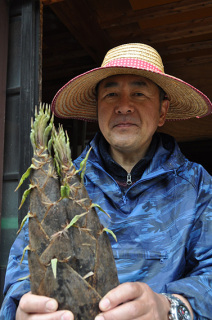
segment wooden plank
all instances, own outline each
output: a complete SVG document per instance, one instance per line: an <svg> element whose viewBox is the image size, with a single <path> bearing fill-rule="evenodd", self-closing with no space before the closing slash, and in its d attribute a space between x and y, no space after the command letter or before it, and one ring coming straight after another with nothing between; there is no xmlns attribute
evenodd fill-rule
<svg viewBox="0 0 212 320"><path fill-rule="evenodd" d="M187 37L182 39L182 38L177 39L168 41L167 42L165 38L164 44L163 41L156 45L158 50L160 49L162 52L162 50L166 51L166 47L169 51L172 47L178 46L189 45L193 45L196 43L200 44L206 42L212 42L212 32L210 33L209 33L201 35L191 35Z"/></svg>
<svg viewBox="0 0 212 320"><path fill-rule="evenodd" d="M193 21L199 19L207 18L212 16L212 5L210 8L206 7L207 8L199 8L195 10L183 12L180 12L171 14L164 16L161 20L161 16L157 17L153 16L142 16L140 21L139 22L139 26L141 27L142 31L149 28L162 26L165 25L180 24L183 22L189 21Z"/></svg>
<svg viewBox="0 0 212 320"><path fill-rule="evenodd" d="M208 40L208 41L197 42L178 44L170 46L168 45L157 48L163 58L163 59L166 64L170 63L172 64L177 61L179 63L184 64L182 63L189 64L201 64L207 62L212 61L212 40Z"/></svg>
<svg viewBox="0 0 212 320"><path fill-rule="evenodd" d="M173 63L177 61L184 61L187 63L199 64L207 62L212 61L212 48L208 49L198 50L191 51L187 51L179 53L164 55L163 56L163 60L167 63Z"/></svg>
<svg viewBox="0 0 212 320"><path fill-rule="evenodd" d="M206 56L201 56L197 57L195 56L191 56L187 58L180 56L182 57L177 57L176 55L175 59L166 61L166 58L163 59L164 64L165 62L166 68L166 72L170 64L171 65L177 65L177 66L182 68L186 66L195 67L202 64L209 64L211 67L212 59L211 52L210 50L210 54ZM211 73L211 70L209 70L207 71Z"/></svg>
<svg viewBox="0 0 212 320"><path fill-rule="evenodd" d="M80 74L92 69L96 67L96 64L87 64L85 65L80 65L73 67L74 66L64 65L62 67L59 65L53 68L51 67L45 68L46 75L43 75L43 81L51 81L55 80L59 82L61 78L63 80L63 84L65 84L65 81L68 81L74 77Z"/></svg>
<svg viewBox="0 0 212 320"><path fill-rule="evenodd" d="M166 4L171 3L179 2L182 0L153 0L149 1L133 0L129 0L130 3L134 11L135 10L140 10L145 8L149 8L152 7Z"/></svg>
<svg viewBox="0 0 212 320"><path fill-rule="evenodd" d="M174 42L175 43L170 44L164 48L164 46L160 46L160 53L163 55L179 54L181 53L188 52L192 52L198 50L211 49L212 47L212 33L211 35L211 39L209 40L203 40L202 37L198 40L196 37L196 39L192 38L191 41L186 40L188 41L182 43L178 43Z"/></svg>
<svg viewBox="0 0 212 320"><path fill-rule="evenodd" d="M135 11L131 10L125 11L120 10L118 15L114 13L111 14L109 20L107 15L100 20L101 27L105 29L117 26L126 26L127 24L138 23L141 19L145 19L145 21L150 20L159 19L162 21L171 15L171 16L176 15L187 13L189 14L190 12L195 11L208 9L209 11L212 6L212 0L205 0L201 1L191 0L182 0L178 2L173 4L169 3L165 5L161 5L140 10Z"/></svg>
<svg viewBox="0 0 212 320"><path fill-rule="evenodd" d="M19 135L19 139L20 143L19 152L17 159L19 163L19 179L26 170L31 162L32 154L32 146L29 138L31 130L31 117L34 116L35 105L38 105L39 101L39 90L40 86L39 71L40 58L39 53L40 37L39 39L40 31L40 1L33 1L23 0L23 4L20 4L22 10L21 21L22 29L18 32L21 32L21 39L25 39L21 43L21 54L19 58L19 62L21 66L20 75L20 102L18 123L20 128ZM26 199L26 204L19 210L19 224L20 224L25 215L29 199ZM21 203L21 199L26 187L27 186L23 185L18 189L18 203Z"/></svg>
<svg viewBox="0 0 212 320"><path fill-rule="evenodd" d="M200 90L209 97L209 98L212 102L212 90L211 92L212 84L212 76L211 78L212 70L212 60L211 62L203 63L204 62L195 65L195 67L191 64L188 63L182 66L178 63L166 64L165 62L165 67L166 73L173 75L184 80Z"/></svg>
<svg viewBox="0 0 212 320"><path fill-rule="evenodd" d="M0 99L1 103L0 114L0 155L1 155L0 160L0 228L1 226L1 222L2 200L2 192L3 170L4 148L4 142L5 120L6 97L6 90L7 68L7 63L8 41L8 9L7 2L8 1L4 0L0 2L0 44L1 42L0 51L0 57L1 55L0 64ZM1 233L1 227L0 229L0 235Z"/></svg>
<svg viewBox="0 0 212 320"><path fill-rule="evenodd" d="M81 45L88 53L94 60L95 62L99 64L104 56L106 51L110 48L110 43L109 39L104 31L100 27L96 17L95 12L91 9L86 0L73 0L71 1L66 1L59 3L55 3L50 6L53 11L58 17L66 26L73 36L78 40Z"/></svg>
<svg viewBox="0 0 212 320"><path fill-rule="evenodd" d="M195 36L195 35L188 37L184 38L180 38L168 41L169 40L164 39L164 42L156 43L152 43L153 47L157 50L163 58L164 63L168 66L173 64L177 62L177 66L196 65L211 62L212 60L211 50L212 46L212 33L210 34L199 35ZM210 72L212 73L212 69Z"/></svg>
<svg viewBox="0 0 212 320"><path fill-rule="evenodd" d="M143 42L147 44L152 44L156 45L161 43L165 44L167 42L183 39L191 38L191 35L197 37L195 36L210 35L211 37L212 31L212 17L207 18L194 21L180 23L172 25L164 26L158 28L158 27L147 29L143 33L137 32L137 34L130 34L128 28L126 28L125 32L128 32L129 38L125 34L125 42L131 41L130 42L134 41ZM120 37L116 31L121 31L120 30L110 30L110 34L116 42ZM122 35L123 37L123 32Z"/></svg>
<svg viewBox="0 0 212 320"><path fill-rule="evenodd" d="M129 2L129 0L109 0L105 1L95 0L87 0L89 4L90 7L95 11L98 18L99 23L101 24L102 22L107 21L111 19L117 23L120 16L125 15L130 11L131 13L132 9L132 8Z"/></svg>
<svg viewBox="0 0 212 320"><path fill-rule="evenodd" d="M199 119L193 118L193 119L178 121L166 121L165 125L158 130L167 133L175 137L179 141L190 141L208 139L212 139L212 115ZM165 64L165 69L167 73L175 76L182 79L187 82L194 86L200 90L205 94L212 100L212 94L211 90L212 84L212 79L211 75L212 69L212 60L210 63L198 64L194 67L188 63L183 66L177 63Z"/></svg>

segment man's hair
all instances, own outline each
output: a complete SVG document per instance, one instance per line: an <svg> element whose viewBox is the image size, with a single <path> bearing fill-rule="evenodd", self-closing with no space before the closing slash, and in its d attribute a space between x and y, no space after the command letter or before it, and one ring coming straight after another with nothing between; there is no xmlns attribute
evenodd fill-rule
<svg viewBox="0 0 212 320"><path fill-rule="evenodd" d="M162 103L162 101L167 99L167 95L163 89L159 86L156 84L159 90L159 95L160 103Z"/></svg>

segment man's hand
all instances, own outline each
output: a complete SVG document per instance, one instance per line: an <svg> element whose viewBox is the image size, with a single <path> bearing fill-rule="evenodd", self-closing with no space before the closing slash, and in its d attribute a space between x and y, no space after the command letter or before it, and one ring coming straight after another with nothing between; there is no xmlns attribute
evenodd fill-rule
<svg viewBox="0 0 212 320"><path fill-rule="evenodd" d="M148 285L138 282L133 283L125 283L120 285L109 292L105 296L100 302L99 306L102 313L95 318L95 320L148 320L168 320L168 313L170 308L170 304L167 299L167 298L163 296L152 291Z"/></svg>
<svg viewBox="0 0 212 320"><path fill-rule="evenodd" d="M43 296L34 295L29 292L29 293L25 294L21 299L16 313L16 320L73 320L74 318L73 314L69 311L62 310L58 311L57 312L58 306L58 305L57 301L51 298Z"/></svg>

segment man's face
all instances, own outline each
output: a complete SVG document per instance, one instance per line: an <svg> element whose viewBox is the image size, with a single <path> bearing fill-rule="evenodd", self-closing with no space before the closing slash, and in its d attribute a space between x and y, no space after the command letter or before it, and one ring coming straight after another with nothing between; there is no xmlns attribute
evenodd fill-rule
<svg viewBox="0 0 212 320"><path fill-rule="evenodd" d="M132 156L138 152L143 158L151 142L152 137L158 126L163 126L169 103L166 99L160 103L159 94L159 90L156 84L149 80L143 77L132 75L119 75L106 78L99 84L98 93L98 117L99 127L103 135L110 145L111 151L112 153L117 151L123 154L131 154Z"/></svg>

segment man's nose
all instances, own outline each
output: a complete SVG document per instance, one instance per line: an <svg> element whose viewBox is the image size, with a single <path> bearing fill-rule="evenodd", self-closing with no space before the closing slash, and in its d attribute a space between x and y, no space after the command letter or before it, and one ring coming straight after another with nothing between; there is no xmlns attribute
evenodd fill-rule
<svg viewBox="0 0 212 320"><path fill-rule="evenodd" d="M132 102L129 97L123 96L124 97L120 97L120 98L117 102L115 108L115 113L120 114L125 114L134 112L134 107Z"/></svg>

